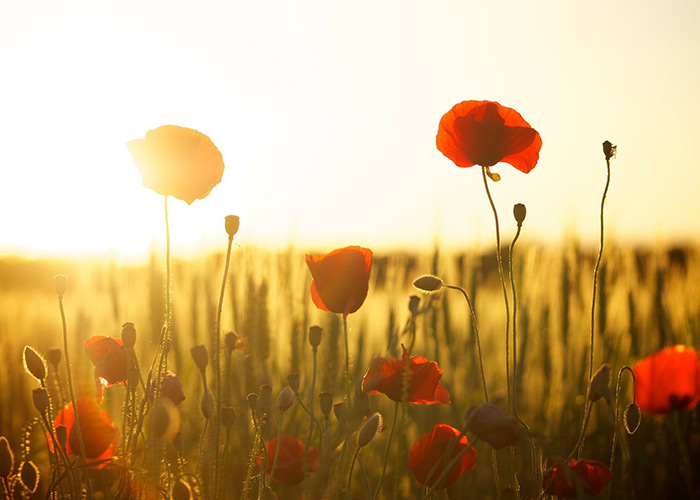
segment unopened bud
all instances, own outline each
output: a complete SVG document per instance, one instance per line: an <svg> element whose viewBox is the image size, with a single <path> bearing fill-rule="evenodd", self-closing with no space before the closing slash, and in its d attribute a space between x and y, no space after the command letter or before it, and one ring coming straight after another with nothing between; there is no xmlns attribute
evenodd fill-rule
<svg viewBox="0 0 700 500"><path fill-rule="evenodd" d="M259 407L259 398L257 394L255 393L249 393L246 398L249 408L252 412L257 412L257 411Z"/></svg>
<svg viewBox="0 0 700 500"><path fill-rule="evenodd" d="M235 422L236 415L234 407L223 407L221 410L221 420L224 427L228 429L232 427Z"/></svg>
<svg viewBox="0 0 700 500"><path fill-rule="evenodd" d="M176 375L172 373L168 373L163 379L161 386L161 390L160 395L169 399L174 405L178 405L186 399L184 392L182 383Z"/></svg>
<svg viewBox="0 0 700 500"><path fill-rule="evenodd" d="M320 407L322 412L327 418L332 410L333 404L333 394L329 392L323 392L319 394Z"/></svg>
<svg viewBox="0 0 700 500"><path fill-rule="evenodd" d="M47 351L47 360L56 368L59 363L61 362L62 358L62 352L60 348L52 348Z"/></svg>
<svg viewBox="0 0 700 500"><path fill-rule="evenodd" d="M63 297L66 291L67 287L67 276L62 274L54 276L54 284L55 290L59 298Z"/></svg>
<svg viewBox="0 0 700 500"><path fill-rule="evenodd" d="M19 469L19 476L20 482L25 489L31 494L35 492L39 483L39 471L35 464L31 461L25 461L20 464Z"/></svg>
<svg viewBox="0 0 700 500"><path fill-rule="evenodd" d="M127 322L122 325L121 337L125 348L130 349L134 347L136 339L136 331L133 323Z"/></svg>
<svg viewBox="0 0 700 500"><path fill-rule="evenodd" d="M205 373L206 368L208 364L208 353L206 347L203 345L198 345L191 348L191 355L197 367L201 373Z"/></svg>
<svg viewBox="0 0 700 500"><path fill-rule="evenodd" d="M521 226L526 217L526 207L523 203L519 203L514 205L513 210L514 217L519 227Z"/></svg>
<svg viewBox="0 0 700 500"><path fill-rule="evenodd" d="M424 292L438 292L443 285L443 281L439 278L435 276L431 275L425 275L416 279L413 283L414 287Z"/></svg>
<svg viewBox="0 0 700 500"><path fill-rule="evenodd" d="M357 439L357 444L360 448L365 446L370 443L376 434L378 430L382 423L382 419L381 414L377 413L373 413L364 423L360 429Z"/></svg>
<svg viewBox="0 0 700 500"><path fill-rule="evenodd" d="M206 388L202 395L200 402L200 409L205 419L210 419L213 408L213 396L209 388Z"/></svg>
<svg viewBox="0 0 700 500"><path fill-rule="evenodd" d="M42 356L30 346L25 346L23 354L25 370L37 380L40 382L46 378L46 365Z"/></svg>
<svg viewBox="0 0 700 500"><path fill-rule="evenodd" d="M266 384L261 385L259 394L260 398L259 400L260 406L265 412L270 413L271 406L272 390L272 386Z"/></svg>
<svg viewBox="0 0 700 500"><path fill-rule="evenodd" d="M623 424L627 433L631 435L635 433L638 429L641 423L642 416L639 408L636 404L632 403L632 404L627 405L623 413Z"/></svg>
<svg viewBox="0 0 700 500"><path fill-rule="evenodd" d="M67 441L67 429L65 425L60 425L55 428L55 433L56 439L60 446L65 450Z"/></svg>
<svg viewBox="0 0 700 500"><path fill-rule="evenodd" d="M316 350L321 342L323 330L320 326L314 325L309 328L308 339L311 346Z"/></svg>
<svg viewBox="0 0 700 500"><path fill-rule="evenodd" d="M14 456L9 444L7 440L4 436L0 436L0 477L7 478L11 473L13 469L14 465Z"/></svg>
<svg viewBox="0 0 700 500"><path fill-rule="evenodd" d="M342 423L347 417L347 405L344 400L340 402L333 405L333 410L337 420Z"/></svg>
<svg viewBox="0 0 700 500"><path fill-rule="evenodd" d="M412 316L416 316L418 313L420 303L421 299L419 296L415 295L411 295L409 298L408 306L409 312L410 312Z"/></svg>
<svg viewBox="0 0 700 500"><path fill-rule="evenodd" d="M172 488L171 495L171 500L191 500L192 496L191 488L187 482L183 481L183 479L180 479L174 483Z"/></svg>
<svg viewBox="0 0 700 500"><path fill-rule="evenodd" d="M240 217L233 215L229 215L225 217L225 228L229 238L233 238L238 231L240 222Z"/></svg>
<svg viewBox="0 0 700 500"><path fill-rule="evenodd" d="M292 373L288 375L287 379L289 386L294 393L298 393L300 386L300 377L298 373Z"/></svg>
<svg viewBox="0 0 700 500"><path fill-rule="evenodd" d="M32 397L33 403L38 412L43 415L48 409L50 404L47 390L44 388L37 388L32 391Z"/></svg>
<svg viewBox="0 0 700 500"><path fill-rule="evenodd" d="M276 404L280 412L284 412L288 409L294 404L295 400L294 394L289 386L286 386L278 395Z"/></svg>
<svg viewBox="0 0 700 500"><path fill-rule="evenodd" d="M602 144L605 157L606 160L609 160L616 156L616 154L617 146L612 144L610 141L606 140Z"/></svg>
<svg viewBox="0 0 700 500"><path fill-rule="evenodd" d="M611 368L609 364L605 363L592 375L590 382L590 400L594 402L602 398L605 398L609 404L611 400L611 394L609 386L611 372Z"/></svg>

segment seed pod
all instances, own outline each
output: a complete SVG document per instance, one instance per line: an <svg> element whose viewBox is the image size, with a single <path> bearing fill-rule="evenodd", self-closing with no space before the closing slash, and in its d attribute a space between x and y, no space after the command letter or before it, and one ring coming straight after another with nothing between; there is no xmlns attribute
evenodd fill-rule
<svg viewBox="0 0 700 500"><path fill-rule="evenodd" d="M202 374L205 373L206 368L208 364L208 353L206 347L203 345L197 345L191 349L191 355L195 363L195 364Z"/></svg>
<svg viewBox="0 0 700 500"><path fill-rule="evenodd" d="M314 325L309 328L308 339L311 346L316 350L321 343L323 330L320 326Z"/></svg>
<svg viewBox="0 0 700 500"><path fill-rule="evenodd" d="M7 440L4 436L0 436L0 477L7 478L12 472L14 465L14 456L9 444Z"/></svg>
<svg viewBox="0 0 700 500"><path fill-rule="evenodd" d="M232 427L235 422L236 415L234 407L223 407L221 410L221 420L224 427L228 429Z"/></svg>
<svg viewBox="0 0 700 500"><path fill-rule="evenodd" d="M191 489L188 483L181 478L174 483L171 492L171 500L189 500L192 498L192 494Z"/></svg>
<svg viewBox="0 0 700 500"><path fill-rule="evenodd" d="M415 295L411 295L409 298L408 309L412 316L416 316L418 313L420 303L421 299L419 296Z"/></svg>
<svg viewBox="0 0 700 500"><path fill-rule="evenodd" d="M286 386L278 395L276 404L280 412L284 412L288 409L293 405L295 401L295 397L293 392L289 386Z"/></svg>
<svg viewBox="0 0 700 500"><path fill-rule="evenodd" d="M347 406L344 400L341 402L337 403L333 406L333 410L337 420L342 423L346 420L348 411L347 410Z"/></svg>
<svg viewBox="0 0 700 500"><path fill-rule="evenodd" d="M55 290L59 298L63 297L66 291L67 287L67 276L62 274L54 276L54 284Z"/></svg>
<svg viewBox="0 0 700 500"><path fill-rule="evenodd" d="M38 469L31 460L20 463L19 470L19 474L20 484L30 493L34 493L38 487L40 474Z"/></svg>
<svg viewBox="0 0 700 500"><path fill-rule="evenodd" d="M260 386L259 401L261 409L269 414L271 407L272 388L269 384L264 384Z"/></svg>
<svg viewBox="0 0 700 500"><path fill-rule="evenodd" d="M439 278L435 276L431 275L425 275L418 278L413 282L413 286L420 290L424 292L436 292L440 290L443 285L443 281Z"/></svg>
<svg viewBox="0 0 700 500"><path fill-rule="evenodd" d="M605 157L606 160L609 160L616 156L616 152L617 146L613 145L610 141L606 140L602 144Z"/></svg>
<svg viewBox="0 0 700 500"><path fill-rule="evenodd" d="M259 398L257 394L255 393L249 393L246 398L249 408L252 412L257 412L259 407Z"/></svg>
<svg viewBox="0 0 700 500"><path fill-rule="evenodd" d="M47 360L53 365L56 370L58 365L62 361L62 352L60 348L52 348L47 351Z"/></svg>
<svg viewBox="0 0 700 500"><path fill-rule="evenodd" d="M328 392L323 392L319 394L320 406L322 412L327 418L330 413L333 407L333 397L332 393Z"/></svg>
<svg viewBox="0 0 700 500"><path fill-rule="evenodd" d="M300 385L300 377L298 373L292 373L288 375L287 379L289 386L295 394L299 391Z"/></svg>
<svg viewBox="0 0 700 500"><path fill-rule="evenodd" d="M50 405L48 393L45 388L37 388L32 391L32 395L33 403L38 412L43 415L46 412Z"/></svg>
<svg viewBox="0 0 700 500"><path fill-rule="evenodd" d="M225 217L225 228L229 238L233 238L236 233L238 232L240 223L240 218L235 215L229 215Z"/></svg>
<svg viewBox="0 0 700 500"><path fill-rule="evenodd" d="M357 439L357 444L360 448L365 446L370 443L376 434L378 430L382 423L382 416L378 413L373 413L364 423L360 429Z"/></svg>
<svg viewBox="0 0 700 500"><path fill-rule="evenodd" d="M121 337L125 348L130 349L134 347L136 339L136 331L133 323L127 322L122 325Z"/></svg>
<svg viewBox="0 0 700 500"><path fill-rule="evenodd" d="M521 226L526 217L526 205L519 203L514 205L513 210L514 217L519 228Z"/></svg>
<svg viewBox="0 0 700 500"><path fill-rule="evenodd" d="M30 346L25 346L23 354L24 364L25 370L39 382L43 381L46 377L46 364L44 358Z"/></svg>

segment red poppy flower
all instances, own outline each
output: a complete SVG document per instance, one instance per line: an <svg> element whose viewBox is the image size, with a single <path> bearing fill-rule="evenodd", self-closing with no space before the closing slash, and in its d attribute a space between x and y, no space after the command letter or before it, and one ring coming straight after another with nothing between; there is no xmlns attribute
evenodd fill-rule
<svg viewBox="0 0 700 500"><path fill-rule="evenodd" d="M311 289L312 300L317 307L325 311L341 314L345 317L358 310L363 303L368 292L368 285L373 253L369 249L357 246L348 246L324 255L316 255L306 254L305 259L313 277Z"/></svg>
<svg viewBox="0 0 700 500"><path fill-rule="evenodd" d="M459 167L470 167L474 165L489 167L501 162L508 163L524 173L531 171L537 163L542 143L540 136L521 116L518 112L492 101L472 101L458 103L441 118L436 139L437 148Z"/></svg>
<svg viewBox="0 0 700 500"><path fill-rule="evenodd" d="M101 411L89 397L80 397L76 402L86 455L87 463L104 460L114 456L120 441L119 433L116 427L112 422L105 411ZM54 429L62 425L66 427L67 434L66 453L70 456L80 456L80 448L78 432L75 423L74 412L72 403L67 403L58 413L53 423ZM100 468L106 464L100 464L93 467Z"/></svg>
<svg viewBox="0 0 700 500"><path fill-rule="evenodd" d="M543 488L546 493L556 496L560 499L575 498L579 488L589 496L593 497L601 493L612 477L611 471L602 463L594 460L580 459L582 460L571 459L566 467L558 463L546 471L543 480Z"/></svg>
<svg viewBox="0 0 700 500"><path fill-rule="evenodd" d="M669 414L675 410L689 410L695 407L700 400L700 358L693 348L677 345L665 348L643 359L636 364L633 369L636 378L635 387L636 404L644 411L651 414L660 415Z"/></svg>
<svg viewBox="0 0 700 500"><path fill-rule="evenodd" d="M104 387L109 387L116 384L125 384L127 380L127 356L121 340L115 338L103 336L94 336L85 340L83 343L88 355L95 366L94 372L96 381L98 396L98 404L102 403Z"/></svg>
<svg viewBox="0 0 700 500"><path fill-rule="evenodd" d="M150 188L162 195L171 195L190 204L196 200L205 198L221 180L224 169L224 163L220 152L208 136L196 130L173 125L165 125L147 132L145 138L128 141L127 146L138 169L142 175L144 187Z"/></svg>
<svg viewBox="0 0 700 500"><path fill-rule="evenodd" d="M304 478L303 463L303 458L305 443L286 434L282 434L278 460L273 479L284 484L290 485L294 485L302 482ZM319 449L313 446L308 446L307 451L307 462L308 472L311 473L320 467ZM266 443L266 448L267 473L268 475L271 471L275 456L277 444L277 439L276 437ZM262 462L262 453L256 460L259 467Z"/></svg>
<svg viewBox="0 0 700 500"><path fill-rule="evenodd" d="M451 468L437 488L444 488L456 481L462 474L474 468L477 454L476 450L470 446L465 435L460 436L460 430L445 424L435 424L431 432L423 435L411 448L409 454L409 467L417 481L424 486L432 487L452 459L465 449L469 448ZM448 445L452 447L452 452L447 456Z"/></svg>
<svg viewBox="0 0 700 500"><path fill-rule="evenodd" d="M526 430L516 417L508 415L500 406L486 403L479 406L470 408L466 413L465 417L468 422L468 430L472 432L481 439L487 442L495 449L500 449L506 446L516 445L528 435Z"/></svg>
<svg viewBox="0 0 700 500"><path fill-rule="evenodd" d="M443 372L435 362L419 356L410 356L410 368L408 398L408 403L421 404L446 404L450 403L449 391L439 382ZM401 360L397 359L377 358L373 359L362 383L362 390L367 393L373 395L384 393L391 399L395 401L401 401L407 350L402 344L403 355Z"/></svg>

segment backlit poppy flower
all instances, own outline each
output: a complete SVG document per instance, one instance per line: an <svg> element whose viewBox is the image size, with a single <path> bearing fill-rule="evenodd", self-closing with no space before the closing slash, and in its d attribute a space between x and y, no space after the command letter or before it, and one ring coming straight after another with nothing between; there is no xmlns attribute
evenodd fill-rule
<svg viewBox="0 0 700 500"><path fill-rule="evenodd" d="M468 422L468 430L472 432L481 439L487 442L496 449L500 449L506 446L510 446L515 445L527 437L528 433L516 417L508 415L500 406L486 403L479 406L470 408L466 413L465 417Z"/></svg>
<svg viewBox="0 0 700 500"><path fill-rule="evenodd" d="M566 467L558 463L546 471L543 480L543 489L547 494L554 495L561 499L565 499L577 497L577 490L581 490L590 497L594 497L603 491L612 476L611 472L602 462L584 459L579 460L571 459Z"/></svg>
<svg viewBox="0 0 700 500"><path fill-rule="evenodd" d="M112 422L105 411L100 411L96 404L88 397L80 397L76 402L79 417L87 463L104 460L113 457L119 444L119 433L116 427ZM66 454L70 456L80 456L80 448L78 432L75 422L73 404L68 402L58 413L53 423L54 429L62 425L67 428ZM100 468L105 464L100 464L93 467ZM52 441L48 440L51 446Z"/></svg>
<svg viewBox="0 0 700 500"><path fill-rule="evenodd" d="M437 363L420 356L411 356L408 395L408 402L416 404L450 404L450 397L448 391L440 382L443 371ZM404 378L407 349L402 345L403 355L401 360L381 357L373 359L362 383L363 392L373 395L382 393L397 402L402 400L402 390Z"/></svg>
<svg viewBox="0 0 700 500"><path fill-rule="evenodd" d="M305 259L313 277L311 288L312 300L317 307L325 311L341 314L345 317L358 310L363 303L368 292L368 285L373 253L369 249L357 246L348 246L324 255L316 255L306 254Z"/></svg>
<svg viewBox="0 0 700 500"><path fill-rule="evenodd" d="M444 488L455 482L462 474L474 468L477 454L476 450L470 446L465 435L460 436L460 430L445 424L435 424L431 432L423 435L411 448L409 454L409 467L417 481L424 486L433 487L451 460L466 449L469 448L452 467L437 487ZM448 446L453 450L447 456Z"/></svg>
<svg viewBox="0 0 700 500"><path fill-rule="evenodd" d="M127 380L127 359L126 352L120 339L103 336L94 336L85 340L83 343L88 355L95 366L94 372L96 380L98 395L98 403L102 403L104 387L109 387L116 384L125 384Z"/></svg>
<svg viewBox="0 0 700 500"><path fill-rule="evenodd" d="M284 484L293 485L300 483L304 480L303 458L305 443L286 434L282 434L278 459L273 479ZM307 451L307 462L308 472L311 473L320 467L319 449L313 446L308 446ZM276 437L266 443L266 457L267 467L266 472L268 475L271 471L276 452L277 442ZM257 459L258 466L262 465L262 453Z"/></svg>
<svg viewBox="0 0 700 500"><path fill-rule="evenodd" d="M633 368L636 380L635 385L636 404L645 412L656 415L662 415L669 414L675 410L689 410L695 407L700 400L700 358L693 348L678 345L665 348L639 361Z"/></svg>
<svg viewBox="0 0 700 500"><path fill-rule="evenodd" d="M208 136L196 130L173 125L165 125L147 132L145 138L128 141L127 146L137 167L143 178L143 185L165 196L171 195L190 204L196 200L205 198L221 180L224 169L223 159L220 152Z"/></svg>
<svg viewBox="0 0 700 500"><path fill-rule="evenodd" d="M436 139L437 148L459 167L470 167L476 165L489 167L501 162L508 163L525 174L531 171L537 163L542 142L538 132L531 128L518 112L492 101L476 101L472 100L458 103L441 118Z"/></svg>

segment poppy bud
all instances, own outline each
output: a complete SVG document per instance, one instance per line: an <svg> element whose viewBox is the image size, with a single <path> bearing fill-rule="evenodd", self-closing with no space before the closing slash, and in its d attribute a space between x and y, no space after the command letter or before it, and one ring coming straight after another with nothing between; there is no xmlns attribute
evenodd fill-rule
<svg viewBox="0 0 700 500"><path fill-rule="evenodd" d="M612 158L616 156L616 152L617 146L612 144L610 141L607 140L602 143L605 159L608 161Z"/></svg>
<svg viewBox="0 0 700 500"><path fill-rule="evenodd" d="M25 346L23 354L25 370L39 382L40 382L46 378L46 365L42 356L30 346Z"/></svg>
<svg viewBox="0 0 700 500"><path fill-rule="evenodd" d="M55 428L55 435L58 442L61 447L65 450L67 441L67 430L66 426L62 425L60 425Z"/></svg>
<svg viewBox="0 0 700 500"><path fill-rule="evenodd" d="M419 296L415 295L411 295L409 298L408 309L412 316L417 316L419 307L421 298Z"/></svg>
<svg viewBox="0 0 700 500"><path fill-rule="evenodd" d="M225 407L221 409L221 421L225 428L230 429L233 425L235 423L235 419L236 415L234 407Z"/></svg>
<svg viewBox="0 0 700 500"><path fill-rule="evenodd" d="M603 397L610 403L611 395L609 386L611 370L610 364L604 363L593 375L590 381L590 398L593 403Z"/></svg>
<svg viewBox="0 0 700 500"><path fill-rule="evenodd" d="M233 332L227 332L224 336L224 344L226 348L230 351L234 351L238 345L239 337Z"/></svg>
<svg viewBox="0 0 700 500"><path fill-rule="evenodd" d="M191 355L196 365L202 374L205 373L206 368L208 364L208 353L206 347L203 345L199 345L191 348Z"/></svg>
<svg viewBox="0 0 700 500"><path fill-rule="evenodd" d="M319 394L320 406L322 412L327 418L330 413L332 409L333 403L333 397L332 393L328 392L323 392Z"/></svg>
<svg viewBox="0 0 700 500"><path fill-rule="evenodd" d="M59 363L61 362L62 358L62 352L60 348L52 348L47 351L47 360L56 368Z"/></svg>
<svg viewBox="0 0 700 500"><path fill-rule="evenodd" d="M225 217L225 228L229 238L233 238L238 231L240 222L240 217L233 215L229 215Z"/></svg>
<svg viewBox="0 0 700 500"><path fill-rule="evenodd" d="M381 414L377 413L373 413L364 423L360 429L357 439L357 445L361 448L365 446L370 443L376 434L378 430L382 423L382 419Z"/></svg>
<svg viewBox="0 0 700 500"><path fill-rule="evenodd" d="M14 464L14 456L9 444L7 440L4 436L0 436L0 477L7 478L11 474Z"/></svg>
<svg viewBox="0 0 700 500"><path fill-rule="evenodd" d="M45 388L37 388L32 391L32 397L33 403L38 412L43 415L46 412L50 405L48 393Z"/></svg>
<svg viewBox="0 0 700 500"><path fill-rule="evenodd" d="M641 423L642 418L641 413L639 408L636 404L632 403L632 404L627 405L623 413L623 424L627 433L631 435L635 433L638 429Z"/></svg>
<svg viewBox="0 0 700 500"><path fill-rule="evenodd" d="M249 408L252 412L256 412L258 409L259 398L257 394L253 393L249 393L246 398Z"/></svg>
<svg viewBox="0 0 700 500"><path fill-rule="evenodd" d="M213 396L210 390L206 388L202 395L200 402L200 409L205 419L209 419L211 415L211 411L213 408Z"/></svg>
<svg viewBox="0 0 700 500"><path fill-rule="evenodd" d="M122 326L121 336L124 347L130 349L134 347L136 338L136 331L133 323L129 322L125 322Z"/></svg>
<svg viewBox="0 0 700 500"><path fill-rule="evenodd" d="M39 470L33 462L29 461L25 461L20 464L19 469L19 474L20 484L30 493L34 493L38 487L39 481Z"/></svg>
<svg viewBox="0 0 700 500"><path fill-rule="evenodd" d="M271 407L272 387L267 384L263 384L260 388L259 394L260 398L259 400L260 406L265 412L269 413Z"/></svg>
<svg viewBox="0 0 700 500"><path fill-rule="evenodd" d="M344 400L340 402L333 405L333 411L336 417L339 422L344 422L348 415L347 405Z"/></svg>
<svg viewBox="0 0 700 500"><path fill-rule="evenodd" d="M513 210L514 217L519 228L521 226L526 217L526 207L523 203L519 203L514 205Z"/></svg>
<svg viewBox="0 0 700 500"><path fill-rule="evenodd" d="M493 404L483 404L479 406L470 408L465 415L467 422L467 428L477 436L488 443L495 449L500 449L506 446L515 445L523 439L527 437L527 432L522 426L518 419L505 413L501 407Z"/></svg>
<svg viewBox="0 0 700 500"><path fill-rule="evenodd" d="M67 276L62 274L54 276L54 284L55 290L59 298L63 297L66 291L67 287Z"/></svg>
<svg viewBox="0 0 700 500"><path fill-rule="evenodd" d="M160 395L169 399L174 405L178 405L185 400L184 390L181 382L177 376L172 373L168 373L163 379L161 386L161 390Z"/></svg>
<svg viewBox="0 0 700 500"><path fill-rule="evenodd" d="M180 479L174 483L171 492L171 500L189 500L192 498L192 494L190 486L186 482Z"/></svg>
<svg viewBox="0 0 700 500"><path fill-rule="evenodd" d="M300 386L300 377L298 373L292 373L288 375L287 379L289 386L294 393L298 393Z"/></svg>
<svg viewBox="0 0 700 500"><path fill-rule="evenodd" d="M435 292L439 290L443 285L443 281L439 278L435 276L431 275L425 275L418 278L413 282L413 286L420 290L424 292Z"/></svg>
<svg viewBox="0 0 700 500"><path fill-rule="evenodd" d="M279 393L276 404L280 412L284 412L288 409L294 404L295 400L294 394L289 386L287 386Z"/></svg>
<svg viewBox="0 0 700 500"><path fill-rule="evenodd" d="M311 346L316 350L321 342L323 330L320 326L314 325L309 328L308 340Z"/></svg>

